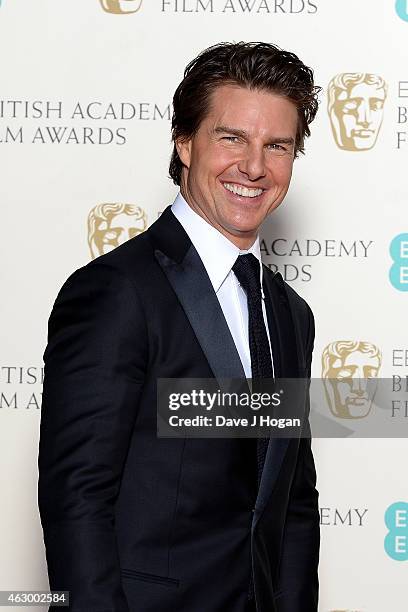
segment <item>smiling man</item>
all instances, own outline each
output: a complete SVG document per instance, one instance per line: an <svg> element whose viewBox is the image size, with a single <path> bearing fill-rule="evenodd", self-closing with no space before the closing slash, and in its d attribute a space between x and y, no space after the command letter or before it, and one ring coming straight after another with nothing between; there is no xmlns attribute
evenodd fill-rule
<svg viewBox="0 0 408 612"><path fill-rule="evenodd" d="M173 150L169 173L180 189L175 201L148 230L73 273L60 291L51 314L46 352L39 462L39 501L51 588L69 590L73 612L317 612L318 591L319 523L315 470L308 431L299 439L170 439L157 437L156 399L158 378L235 378L309 377L314 336L313 316L307 304L283 280L261 264L258 231L265 218L282 202L288 189L295 157L301 150L318 106L312 71L293 54L266 43L224 43L205 50L189 64L173 98Z"/></svg>

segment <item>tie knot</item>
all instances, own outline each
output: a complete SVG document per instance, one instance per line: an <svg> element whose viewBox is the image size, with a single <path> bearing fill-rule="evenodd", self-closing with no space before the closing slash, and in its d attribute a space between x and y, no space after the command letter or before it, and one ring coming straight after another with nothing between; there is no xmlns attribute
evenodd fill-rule
<svg viewBox="0 0 408 612"><path fill-rule="evenodd" d="M251 253L239 255L232 268L241 285L247 293L250 292L256 292L261 295L260 270L259 260Z"/></svg>

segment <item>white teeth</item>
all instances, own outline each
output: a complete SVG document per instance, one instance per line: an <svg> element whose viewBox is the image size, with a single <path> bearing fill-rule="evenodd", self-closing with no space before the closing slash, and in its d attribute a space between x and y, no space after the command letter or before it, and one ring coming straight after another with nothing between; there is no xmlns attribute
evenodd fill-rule
<svg viewBox="0 0 408 612"><path fill-rule="evenodd" d="M233 193L237 195L252 198L257 196L261 194L263 190L259 188L255 189L248 188L240 185L227 183L224 183L224 187Z"/></svg>

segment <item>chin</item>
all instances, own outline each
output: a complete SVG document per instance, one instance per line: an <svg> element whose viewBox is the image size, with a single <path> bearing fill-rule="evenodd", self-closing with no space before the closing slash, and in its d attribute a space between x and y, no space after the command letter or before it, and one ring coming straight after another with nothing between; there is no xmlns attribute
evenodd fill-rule
<svg viewBox="0 0 408 612"><path fill-rule="evenodd" d="M239 223L235 222L229 223L227 222L224 226L229 232L237 236L241 236L242 234L246 234L251 235L256 233L259 229L259 225L254 223L242 222Z"/></svg>
<svg viewBox="0 0 408 612"><path fill-rule="evenodd" d="M249 232L257 230L264 219L265 215L258 214L260 211L254 212L256 211L241 211L240 214L232 215L228 218L225 218L225 222L231 229L236 228L237 231L245 231Z"/></svg>

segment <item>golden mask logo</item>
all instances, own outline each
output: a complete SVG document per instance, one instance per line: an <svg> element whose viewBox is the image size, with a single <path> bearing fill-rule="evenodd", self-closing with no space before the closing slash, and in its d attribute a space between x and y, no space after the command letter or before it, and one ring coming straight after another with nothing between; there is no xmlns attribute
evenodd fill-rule
<svg viewBox="0 0 408 612"><path fill-rule="evenodd" d="M378 347L368 342L360 341L351 341L339 340L326 346L322 354L322 376L326 397L330 410L335 417L346 419L356 419L366 417L371 409L378 382L378 375L382 360L381 353Z"/></svg>
<svg viewBox="0 0 408 612"><path fill-rule="evenodd" d="M140 9L142 4L142 0L100 0L103 9L107 12L113 14L127 14L136 13Z"/></svg>
<svg viewBox="0 0 408 612"><path fill-rule="evenodd" d="M335 76L330 82L328 88L328 112L335 141L340 149L351 151L364 151L373 148L376 143L383 119L383 110L387 94L387 86L383 78L377 75L365 73L343 73Z"/></svg>
<svg viewBox="0 0 408 612"><path fill-rule="evenodd" d="M92 258L93 259L110 251L131 238L143 232L147 226L147 217L145 211L136 205L115 203L106 203L95 206L90 212L88 216L88 243Z"/></svg>

